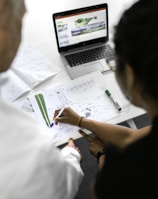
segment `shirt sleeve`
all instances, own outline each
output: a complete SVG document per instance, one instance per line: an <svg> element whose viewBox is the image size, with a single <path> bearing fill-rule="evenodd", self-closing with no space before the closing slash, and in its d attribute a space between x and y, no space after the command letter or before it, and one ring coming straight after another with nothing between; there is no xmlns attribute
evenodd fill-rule
<svg viewBox="0 0 158 199"><path fill-rule="evenodd" d="M76 194L79 188L79 186L82 180L83 176L84 175L82 170L80 164L81 157L78 151L71 147L64 147L61 151L64 158L67 163L67 188L69 197L67 198L74 198L75 194Z"/></svg>
<svg viewBox="0 0 158 199"><path fill-rule="evenodd" d="M79 189L79 187L83 177L83 172L80 165L80 156L76 150L70 147L66 147L65 149L61 150L57 148L51 143L46 144L44 145L42 141L42 148L40 145L40 153L38 149L38 154L36 160L36 164L38 164L35 170L36 171L32 173L32 183L31 190L32 188L35 192L37 194L36 197L32 197L31 199L39 197L37 198L42 199L53 199L51 198L58 199L74 199L74 198L77 193ZM37 185L38 187L38 191L36 191Z"/></svg>

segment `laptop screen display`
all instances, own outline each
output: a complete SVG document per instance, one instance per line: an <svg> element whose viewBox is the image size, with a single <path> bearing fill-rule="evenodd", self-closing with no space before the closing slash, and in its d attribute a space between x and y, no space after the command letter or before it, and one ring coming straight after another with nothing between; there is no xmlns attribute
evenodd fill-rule
<svg viewBox="0 0 158 199"><path fill-rule="evenodd" d="M59 49L69 49L67 48L82 46L87 44L91 44L91 43L100 41L100 39L105 41L106 38L108 38L108 20L107 16L108 16L107 4L100 4L102 5L98 5L69 11L67 11L60 13L53 14L53 18L56 35L58 46L59 51L62 51Z"/></svg>

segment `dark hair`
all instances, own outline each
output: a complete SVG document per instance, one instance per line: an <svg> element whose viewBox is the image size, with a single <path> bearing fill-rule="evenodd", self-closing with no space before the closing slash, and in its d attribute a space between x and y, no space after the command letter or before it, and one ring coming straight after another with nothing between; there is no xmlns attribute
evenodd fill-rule
<svg viewBox="0 0 158 199"><path fill-rule="evenodd" d="M140 0L127 10L125 11L118 24L115 28L114 42L115 46L116 57L118 58L117 62L117 70L119 74L123 73L125 64L130 64L142 88L142 94L146 94L150 96L154 99L158 100L158 0Z"/></svg>

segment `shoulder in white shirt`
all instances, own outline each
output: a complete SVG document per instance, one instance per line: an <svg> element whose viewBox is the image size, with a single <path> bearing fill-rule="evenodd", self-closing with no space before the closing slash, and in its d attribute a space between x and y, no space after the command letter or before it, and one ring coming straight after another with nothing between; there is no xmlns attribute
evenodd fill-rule
<svg viewBox="0 0 158 199"><path fill-rule="evenodd" d="M23 113L0 100L0 119L1 123L0 128L0 163L1 167L0 172L0 198L11 199L73 199L77 192L83 176L83 172L80 166L80 155L76 150L70 147L66 148L61 151L55 147L47 131L47 128L45 128L33 120Z"/></svg>

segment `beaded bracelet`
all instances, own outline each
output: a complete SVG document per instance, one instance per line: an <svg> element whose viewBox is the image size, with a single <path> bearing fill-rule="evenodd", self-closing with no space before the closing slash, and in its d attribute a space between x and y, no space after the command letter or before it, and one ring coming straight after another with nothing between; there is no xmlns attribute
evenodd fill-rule
<svg viewBox="0 0 158 199"><path fill-rule="evenodd" d="M98 152L96 158L97 156L98 163L99 161L99 159L101 156L106 154L106 150L104 149Z"/></svg>

